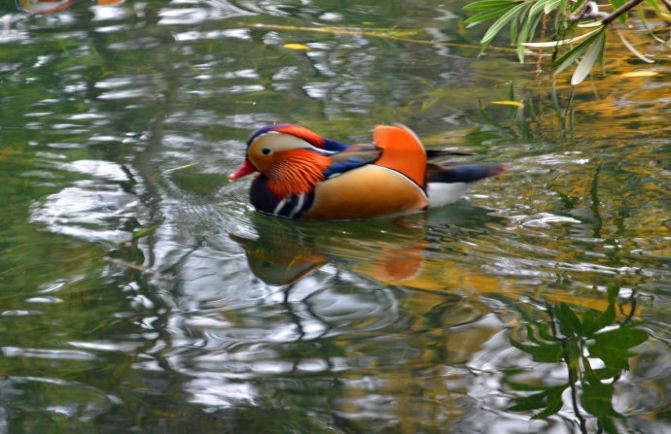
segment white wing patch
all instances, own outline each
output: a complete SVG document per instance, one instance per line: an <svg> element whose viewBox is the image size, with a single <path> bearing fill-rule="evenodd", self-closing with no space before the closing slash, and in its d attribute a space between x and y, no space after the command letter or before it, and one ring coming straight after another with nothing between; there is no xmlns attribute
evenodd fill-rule
<svg viewBox="0 0 671 434"><path fill-rule="evenodd" d="M437 183L428 183L427 188L427 192L429 204L428 203L429 208L441 207L455 202L468 192L472 186L472 183Z"/></svg>

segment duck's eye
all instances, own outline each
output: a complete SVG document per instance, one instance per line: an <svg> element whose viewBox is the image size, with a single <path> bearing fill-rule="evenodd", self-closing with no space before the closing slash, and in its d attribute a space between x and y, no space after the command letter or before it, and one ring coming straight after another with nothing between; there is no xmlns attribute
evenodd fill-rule
<svg viewBox="0 0 671 434"><path fill-rule="evenodd" d="M263 155L268 155L272 152L270 148L263 148L262 147L261 152Z"/></svg>

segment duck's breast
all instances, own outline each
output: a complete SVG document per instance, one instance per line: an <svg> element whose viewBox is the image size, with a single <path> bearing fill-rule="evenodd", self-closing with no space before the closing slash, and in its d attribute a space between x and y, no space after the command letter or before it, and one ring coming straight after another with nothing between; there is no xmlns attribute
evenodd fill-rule
<svg viewBox="0 0 671 434"><path fill-rule="evenodd" d="M314 192L314 200L311 207L302 214L300 218L309 219L358 219L403 214L421 210L427 207L428 199L423 189L407 177L396 171L388 168L375 165L367 165L326 180L318 184Z"/></svg>

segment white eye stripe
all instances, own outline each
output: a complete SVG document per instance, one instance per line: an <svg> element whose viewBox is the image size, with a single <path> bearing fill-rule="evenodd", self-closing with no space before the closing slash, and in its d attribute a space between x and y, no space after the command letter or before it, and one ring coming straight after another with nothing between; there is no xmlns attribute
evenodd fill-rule
<svg viewBox="0 0 671 434"><path fill-rule="evenodd" d="M272 151L279 152L295 149L307 149L323 155L331 155L337 153L336 151L331 151L319 148L314 146L308 142L295 136L275 131L270 131L260 135L254 139L250 146L261 146L261 153L264 148L270 147Z"/></svg>

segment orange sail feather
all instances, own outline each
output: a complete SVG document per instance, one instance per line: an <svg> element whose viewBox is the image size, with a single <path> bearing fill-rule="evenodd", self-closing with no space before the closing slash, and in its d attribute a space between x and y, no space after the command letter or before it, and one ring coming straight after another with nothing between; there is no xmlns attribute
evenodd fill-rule
<svg viewBox="0 0 671 434"><path fill-rule="evenodd" d="M376 127L374 134L374 142L376 146L383 149L382 156L375 163L375 165L385 167L399 172L409 178L422 188L425 188L427 157L423 146L415 134L403 125L387 126L381 126Z"/></svg>

